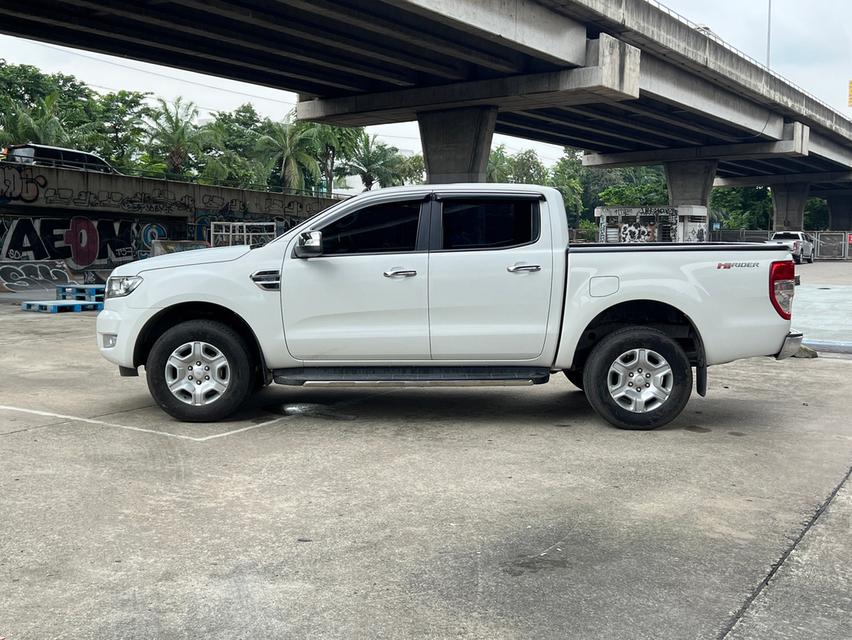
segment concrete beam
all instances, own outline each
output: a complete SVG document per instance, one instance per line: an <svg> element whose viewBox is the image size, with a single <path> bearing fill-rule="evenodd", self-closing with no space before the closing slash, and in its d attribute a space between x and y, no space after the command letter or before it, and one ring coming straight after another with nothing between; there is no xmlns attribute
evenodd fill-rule
<svg viewBox="0 0 852 640"><path fill-rule="evenodd" d="M493 107L473 107L468 108L426 112L418 115L418 120L421 136L428 183L485 182L487 166L497 113L497 109Z"/></svg>
<svg viewBox="0 0 852 640"><path fill-rule="evenodd" d="M784 133L784 118L779 114L740 95L708 82L705 77L690 72L657 58L643 54L640 76L640 91L643 96L647 96L729 126L733 125L759 136L781 141Z"/></svg>
<svg viewBox="0 0 852 640"><path fill-rule="evenodd" d="M690 205L696 205L708 207L718 161L713 159L711 160L697 160L665 163L665 169L669 199L669 204L673 206Z"/></svg>
<svg viewBox="0 0 852 640"><path fill-rule="evenodd" d="M496 42L520 52L550 61L561 66L583 66L587 64L585 42L587 36L585 24L557 13L532 0L384 0L389 4L421 15L467 33Z"/></svg>
<svg viewBox="0 0 852 640"><path fill-rule="evenodd" d="M840 143L824 135L814 131L810 135L809 148L810 154L835 162L845 167L852 168L852 146Z"/></svg>
<svg viewBox="0 0 852 640"><path fill-rule="evenodd" d="M637 99L639 94L640 51L602 33L600 39L588 41L588 56L590 66L569 70L507 77L369 94L362 94L330 99L316 99L299 102L297 108L298 118L346 126L358 126L414 120L418 114L426 111L481 106L492 106L502 110L523 110L613 100Z"/></svg>
<svg viewBox="0 0 852 640"><path fill-rule="evenodd" d="M787 123L784 128L783 140L776 142L739 143L657 150L648 150L607 154L586 154L583 158L583 165L595 167L613 167L656 164L678 161L697 160L756 159L770 157L808 156L809 128L801 123Z"/></svg>
<svg viewBox="0 0 852 640"><path fill-rule="evenodd" d="M775 185L770 189L773 203L774 215L774 230L802 230L804 209L809 196L809 183L804 182Z"/></svg>
<svg viewBox="0 0 852 640"><path fill-rule="evenodd" d="M471 45L462 46L446 37L430 34L421 29L406 26L398 21L383 18L367 11L362 11L352 6L346 6L344 11L338 2L331 0L278 0L280 4L285 4L303 13L316 15L324 20L343 20L352 29L362 30L377 36L375 40L380 41L384 38L406 38L413 42L420 48L437 53L451 56L459 60L482 66L503 73L518 73L522 71L522 61L511 59L520 55L509 57L488 52Z"/></svg>
<svg viewBox="0 0 852 640"><path fill-rule="evenodd" d="M822 172L766 175L746 175L741 177L715 178L714 187L734 187L767 186L780 184L801 182L816 183L843 182L852 182L852 171L841 171L837 172Z"/></svg>

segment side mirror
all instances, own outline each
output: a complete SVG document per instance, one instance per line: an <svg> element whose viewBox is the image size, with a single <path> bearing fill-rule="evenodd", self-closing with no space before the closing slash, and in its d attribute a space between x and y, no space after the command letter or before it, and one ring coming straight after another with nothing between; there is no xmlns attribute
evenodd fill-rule
<svg viewBox="0 0 852 640"><path fill-rule="evenodd" d="M300 258L307 258L320 256L323 252L322 231L309 231L300 233L294 252L295 257Z"/></svg>

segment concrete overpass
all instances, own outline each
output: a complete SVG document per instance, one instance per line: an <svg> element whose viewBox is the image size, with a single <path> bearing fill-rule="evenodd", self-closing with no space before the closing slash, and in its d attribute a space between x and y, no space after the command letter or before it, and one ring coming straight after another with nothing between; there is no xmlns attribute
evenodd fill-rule
<svg viewBox="0 0 852 640"><path fill-rule="evenodd" d="M299 117L348 126L418 120L430 179L434 182L483 179L493 132L586 149L585 164L598 167L661 163L666 166L671 204L707 204L712 184L771 184L775 203L777 228L800 228L807 194L827 197L835 228L852 228L852 122L830 107L666 9L645 0L376 0L366 3L355 0L120 0L104 3L93 0L31 0L25 4L0 3L0 32L158 63L300 92Z"/></svg>

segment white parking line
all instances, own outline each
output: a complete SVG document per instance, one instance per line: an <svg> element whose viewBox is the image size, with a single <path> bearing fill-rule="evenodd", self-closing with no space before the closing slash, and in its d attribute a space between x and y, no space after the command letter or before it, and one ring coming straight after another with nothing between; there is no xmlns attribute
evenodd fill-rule
<svg viewBox="0 0 852 640"><path fill-rule="evenodd" d="M14 411L36 415L109 427L158 435L197 442L203 442L267 426L294 416L283 416L261 423L226 432L203 437L196 437L119 424L90 418L29 409L0 404L0 410Z"/></svg>

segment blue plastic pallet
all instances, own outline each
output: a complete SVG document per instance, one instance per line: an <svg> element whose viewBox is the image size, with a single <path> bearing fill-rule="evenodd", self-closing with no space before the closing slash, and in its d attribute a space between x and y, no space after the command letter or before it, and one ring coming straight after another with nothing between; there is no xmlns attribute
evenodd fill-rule
<svg viewBox="0 0 852 640"><path fill-rule="evenodd" d="M30 301L21 303L21 310L26 311L50 313L93 311L99 311L103 309L103 302L91 301L59 300L50 300L46 301Z"/></svg>
<svg viewBox="0 0 852 640"><path fill-rule="evenodd" d="M73 300L96 301L102 301L104 298L105 285L87 285L66 284L62 285L56 285L56 300Z"/></svg>

